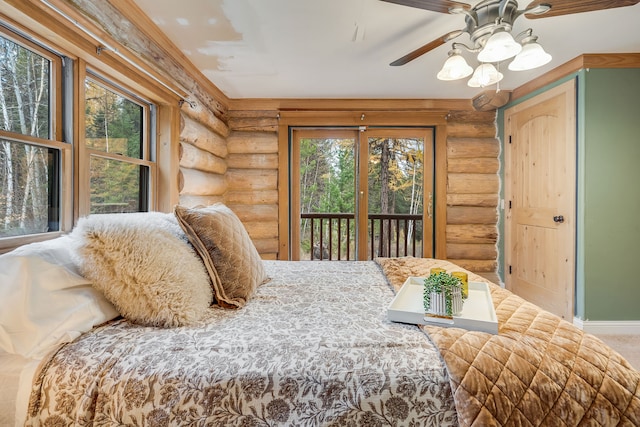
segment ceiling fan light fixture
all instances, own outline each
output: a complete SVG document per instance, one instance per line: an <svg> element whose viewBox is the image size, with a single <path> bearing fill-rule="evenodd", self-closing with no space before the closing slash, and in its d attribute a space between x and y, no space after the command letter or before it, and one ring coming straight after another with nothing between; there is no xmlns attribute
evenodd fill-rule
<svg viewBox="0 0 640 427"><path fill-rule="evenodd" d="M458 49L455 49L449 52L449 57L445 62L441 70L438 72L437 77L439 80L448 81L458 80L467 77L473 73L473 68L469 66L464 58Z"/></svg>
<svg viewBox="0 0 640 427"><path fill-rule="evenodd" d="M484 87L492 85L502 80L503 74L499 72L492 64L485 63L477 67L472 77L468 82L468 87Z"/></svg>
<svg viewBox="0 0 640 427"><path fill-rule="evenodd" d="M522 50L522 46L517 42L509 32L503 29L499 29L490 36L482 50L478 54L477 59L481 62L499 62L515 56Z"/></svg>
<svg viewBox="0 0 640 427"><path fill-rule="evenodd" d="M531 42L525 43L522 50L508 66L508 69L512 71L523 71L533 69L549 63L552 58L534 38Z"/></svg>

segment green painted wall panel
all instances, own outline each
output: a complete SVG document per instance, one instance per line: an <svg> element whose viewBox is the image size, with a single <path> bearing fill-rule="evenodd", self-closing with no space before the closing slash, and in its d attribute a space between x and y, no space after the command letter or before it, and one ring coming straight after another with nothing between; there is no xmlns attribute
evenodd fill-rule
<svg viewBox="0 0 640 427"><path fill-rule="evenodd" d="M638 276L640 265L640 69L592 69L584 73L584 121L581 125L583 135L584 187L581 192L583 196L583 250L584 310L582 318L586 320L640 320L640 283Z"/></svg>

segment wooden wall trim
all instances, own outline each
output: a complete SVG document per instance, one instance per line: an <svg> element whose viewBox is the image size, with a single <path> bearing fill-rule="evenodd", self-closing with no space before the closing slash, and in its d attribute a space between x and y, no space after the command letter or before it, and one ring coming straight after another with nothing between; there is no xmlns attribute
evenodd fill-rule
<svg viewBox="0 0 640 427"><path fill-rule="evenodd" d="M584 68L640 68L640 53L623 53L621 54L588 54L582 55L584 64Z"/></svg>
<svg viewBox="0 0 640 427"><path fill-rule="evenodd" d="M329 125L352 126L425 126L444 125L447 121L448 110L420 111L362 111L364 110L348 111L281 111L279 120L281 125L296 126L325 126Z"/></svg>
<svg viewBox="0 0 640 427"><path fill-rule="evenodd" d="M295 98L285 99L257 99L248 98L244 99L229 99L229 110L277 110L284 111L291 110L302 111L307 110L316 111L376 111L409 111L414 110L419 111L440 110L444 111L455 110L474 110L470 99L466 99L299 99Z"/></svg>
<svg viewBox="0 0 640 427"><path fill-rule="evenodd" d="M576 72L582 69L595 68L640 68L640 53L614 53L612 54L583 54L559 66L537 78L528 82L513 90L511 98L512 101L527 95L532 92L559 80L568 75Z"/></svg>
<svg viewBox="0 0 640 427"><path fill-rule="evenodd" d="M19 0L3 0L7 5L0 14L0 19L19 32L29 35L55 51L76 60L81 57L91 67L117 80L123 85L158 104L165 103L177 104L179 97L165 87L150 79L141 79L138 72L134 72L132 67L112 52L102 51L99 56L96 50L99 43L91 39L61 16L57 14L40 2L30 2Z"/></svg>
<svg viewBox="0 0 640 427"><path fill-rule="evenodd" d="M290 174L289 169L289 132L288 125L280 124L278 131L278 151L279 155L278 176L278 215L279 219L278 224L279 231L278 254L278 259L284 260L288 260L290 256L289 233L290 212L289 193L289 179Z"/></svg>
<svg viewBox="0 0 640 427"><path fill-rule="evenodd" d="M178 176L179 171L179 167L178 163L175 159L179 157L179 143L178 143L180 131L179 126L180 122L178 106L162 106L158 108L157 135L156 143L157 147L157 183L159 191L155 192L157 196L157 200L156 209L163 212L171 212L174 205L179 202Z"/></svg>
<svg viewBox="0 0 640 427"><path fill-rule="evenodd" d="M434 191L435 195L433 200L434 206L433 212L435 216L434 227L435 240L434 257L441 259L447 259L446 240L447 208L446 197L447 199L447 140L448 136L447 129L447 124L436 126L435 145L435 180Z"/></svg>

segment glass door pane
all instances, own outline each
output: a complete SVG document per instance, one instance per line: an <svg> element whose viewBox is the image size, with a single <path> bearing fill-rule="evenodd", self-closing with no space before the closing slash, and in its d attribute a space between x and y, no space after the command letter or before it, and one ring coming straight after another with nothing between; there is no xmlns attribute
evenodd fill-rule
<svg viewBox="0 0 640 427"><path fill-rule="evenodd" d="M293 236L291 253L292 259L309 260L356 260L356 200L355 196L356 154L357 130L327 129L325 130L295 130L293 140L296 169L293 173L292 202L295 206L292 212Z"/></svg>
<svg viewBox="0 0 640 427"><path fill-rule="evenodd" d="M433 257L433 225L431 211L431 197L433 190L433 128L414 129L294 129L292 133L292 155L290 213L291 234L290 245L290 259L295 260L366 260L378 257L397 257L404 256Z"/></svg>
<svg viewBox="0 0 640 427"><path fill-rule="evenodd" d="M367 206L368 212L366 226L362 222L362 228L367 230L366 241L363 236L361 242L366 243L367 258L411 256L417 257L432 256L432 228L430 210L425 213L425 198L428 208L431 199L433 178L432 161L432 133L430 129L411 130L405 129L375 130L366 131L367 157Z"/></svg>

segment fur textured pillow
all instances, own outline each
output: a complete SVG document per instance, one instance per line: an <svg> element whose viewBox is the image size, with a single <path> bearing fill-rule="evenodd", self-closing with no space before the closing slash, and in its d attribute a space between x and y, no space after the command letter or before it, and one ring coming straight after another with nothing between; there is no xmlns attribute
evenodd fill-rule
<svg viewBox="0 0 640 427"><path fill-rule="evenodd" d="M254 294L257 287L267 279L265 269L259 254L239 218L224 204L219 203L205 208L189 208L178 206L174 207L176 218L194 247L201 257L209 273L215 297L219 305L228 308L239 308L244 306L249 298Z"/></svg>
<svg viewBox="0 0 640 427"><path fill-rule="evenodd" d="M144 213L100 214L80 219L77 226L71 234L76 245L80 271L117 308L121 315L135 323L148 326L175 327L191 324L201 318L209 308L213 298L209 277L202 262L189 243L172 214L153 212Z"/></svg>

